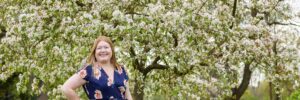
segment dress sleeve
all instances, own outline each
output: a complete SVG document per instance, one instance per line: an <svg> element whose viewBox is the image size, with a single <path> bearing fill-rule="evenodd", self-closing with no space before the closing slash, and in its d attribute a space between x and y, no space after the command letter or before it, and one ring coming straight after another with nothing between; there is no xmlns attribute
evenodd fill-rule
<svg viewBox="0 0 300 100"><path fill-rule="evenodd" d="M80 77L87 81L89 81L90 76L92 71L91 65L85 65L77 71L77 75L78 73Z"/></svg>
<svg viewBox="0 0 300 100"><path fill-rule="evenodd" d="M124 67L123 65L122 68L124 74L124 78L128 81L129 79L128 74L125 68Z"/></svg>

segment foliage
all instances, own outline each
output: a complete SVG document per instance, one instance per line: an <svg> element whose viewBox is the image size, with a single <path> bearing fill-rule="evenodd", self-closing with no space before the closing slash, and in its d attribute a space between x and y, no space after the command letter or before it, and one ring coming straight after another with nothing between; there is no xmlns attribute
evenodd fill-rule
<svg viewBox="0 0 300 100"><path fill-rule="evenodd" d="M300 90L296 90L296 91L292 93L288 99L289 100L295 100L300 99Z"/></svg>
<svg viewBox="0 0 300 100"><path fill-rule="evenodd" d="M232 96L234 90L244 90L238 87L243 83L248 81L243 76L251 76L251 71L256 69L265 74L268 81L273 82L278 89L277 93L282 92L280 88L288 80L295 88L299 86L298 70L299 54L299 34L294 31L298 28L286 23L295 16L289 12L289 5L284 1L250 0L120 0L64 0L60 1L42 0L0 0L0 26L1 30L0 53L1 69L0 80L5 82L17 72L19 81L14 84L17 92L38 95L45 92L51 100L64 98L59 89L63 82L81 67L81 61L87 57L94 39L101 35L110 36L116 46L118 62L125 65L129 72L132 94L144 98L148 98L165 93L169 97L177 97L181 100L185 96L196 99L225 98ZM243 69L249 69L250 75L244 75ZM84 98L82 90L79 94Z"/></svg>

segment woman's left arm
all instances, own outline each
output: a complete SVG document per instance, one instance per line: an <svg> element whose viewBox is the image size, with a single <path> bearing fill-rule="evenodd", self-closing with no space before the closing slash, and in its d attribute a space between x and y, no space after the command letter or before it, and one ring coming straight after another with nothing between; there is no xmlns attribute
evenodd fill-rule
<svg viewBox="0 0 300 100"><path fill-rule="evenodd" d="M125 92L125 97L126 95L127 100L133 100L129 89L129 82L125 82L127 83L125 84L127 88Z"/></svg>

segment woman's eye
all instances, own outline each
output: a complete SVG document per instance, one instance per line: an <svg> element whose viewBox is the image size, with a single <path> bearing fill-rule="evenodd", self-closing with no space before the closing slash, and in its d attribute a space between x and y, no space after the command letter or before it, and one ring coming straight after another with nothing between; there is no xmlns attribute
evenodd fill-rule
<svg viewBox="0 0 300 100"><path fill-rule="evenodd" d="M108 49L110 47L104 46L102 47L98 47L95 49Z"/></svg>

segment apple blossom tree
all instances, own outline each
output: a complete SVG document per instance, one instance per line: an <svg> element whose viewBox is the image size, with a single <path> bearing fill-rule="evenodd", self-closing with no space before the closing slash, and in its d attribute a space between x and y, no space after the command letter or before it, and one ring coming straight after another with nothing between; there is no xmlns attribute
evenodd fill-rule
<svg viewBox="0 0 300 100"><path fill-rule="evenodd" d="M291 13L289 4L284 0L69 0L56 1L46 0L1 0L0 5L0 52L0 62L1 68L0 79L2 83L11 82L16 92L13 96L17 97L21 94L38 95L45 95L51 99L59 99L64 98L59 89L66 79L82 67L82 60L87 58L94 40L100 35L110 36L115 45L118 62L126 67L129 73L131 93L136 100L147 99L162 95L166 99L207 99L211 98L234 99L240 99L244 93L253 77L252 72L257 71L265 75L272 88L270 88L270 95L274 95L278 99L286 82L292 84L292 90L299 89L299 72L298 68L299 56L299 25L290 19L298 16ZM78 90L78 94L85 98L83 90ZM14 77L16 81L9 81Z"/></svg>

